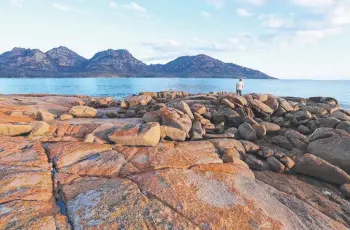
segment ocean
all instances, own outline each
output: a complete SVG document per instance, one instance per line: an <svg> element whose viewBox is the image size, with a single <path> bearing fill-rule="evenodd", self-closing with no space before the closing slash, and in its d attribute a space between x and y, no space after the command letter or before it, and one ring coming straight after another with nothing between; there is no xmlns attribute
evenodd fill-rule
<svg viewBox="0 0 350 230"><path fill-rule="evenodd" d="M227 91L235 91L235 86L237 79L199 78L103 78L8 78L0 78L0 94L20 94L39 93L46 94L83 95L98 96L102 97L109 96L119 98L145 91L162 91L167 90L186 91L191 93ZM311 97L312 96L324 96L335 97L343 108L350 109L350 81L330 80L263 80L247 79L245 82L245 89L243 93L268 93L279 96Z"/></svg>

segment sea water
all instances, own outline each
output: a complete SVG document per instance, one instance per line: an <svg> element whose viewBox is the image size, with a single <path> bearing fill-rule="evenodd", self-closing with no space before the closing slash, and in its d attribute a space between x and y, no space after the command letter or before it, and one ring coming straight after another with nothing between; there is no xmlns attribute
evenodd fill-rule
<svg viewBox="0 0 350 230"><path fill-rule="evenodd" d="M186 91L192 93L202 93L225 91L234 92L237 79L205 78L0 78L0 94L26 94L33 93L74 95L78 94L82 95L101 96L103 97L108 96L119 98L145 91L162 91L167 90ZM324 96L335 97L343 108L350 109L350 81L298 80L264 80L246 79L245 82L245 88L243 93L268 93L280 96L311 97L312 96Z"/></svg>

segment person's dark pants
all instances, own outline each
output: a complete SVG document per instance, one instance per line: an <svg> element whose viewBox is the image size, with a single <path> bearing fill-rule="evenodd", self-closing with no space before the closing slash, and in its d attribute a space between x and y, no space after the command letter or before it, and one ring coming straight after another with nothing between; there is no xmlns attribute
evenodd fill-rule
<svg viewBox="0 0 350 230"><path fill-rule="evenodd" d="M242 90L236 90L236 94L240 96L242 96Z"/></svg>

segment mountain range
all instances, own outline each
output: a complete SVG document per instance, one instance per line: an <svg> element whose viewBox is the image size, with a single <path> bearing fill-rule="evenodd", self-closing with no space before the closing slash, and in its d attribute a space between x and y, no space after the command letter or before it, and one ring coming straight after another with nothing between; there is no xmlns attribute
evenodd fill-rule
<svg viewBox="0 0 350 230"><path fill-rule="evenodd" d="M79 55L75 52L65 47L61 46L50 50L46 52L36 49L15 48L0 55L0 77L9 77L13 78L28 77L182 77L186 78L195 77L233 78L262 79L272 79L272 77L261 72L231 63L226 63L203 54L192 56L182 56L166 64L148 65L137 59L128 51L124 49L116 50L111 49L96 53L91 59L87 59Z"/></svg>

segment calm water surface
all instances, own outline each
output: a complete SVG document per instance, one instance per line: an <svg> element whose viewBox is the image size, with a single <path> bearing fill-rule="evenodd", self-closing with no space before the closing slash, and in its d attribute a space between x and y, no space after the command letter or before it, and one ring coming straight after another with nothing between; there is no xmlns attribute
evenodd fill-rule
<svg viewBox="0 0 350 230"><path fill-rule="evenodd" d="M0 78L0 94L50 93L51 94L79 94L95 96L111 96L119 98L132 94L147 91L179 90L194 93L217 91L234 91L237 79L206 79L160 78L60 78L18 79ZM328 81L306 80L245 80L246 87L244 93L269 93L280 96L298 96L302 97L319 96L329 96L337 98L344 108L350 109L350 81Z"/></svg>

